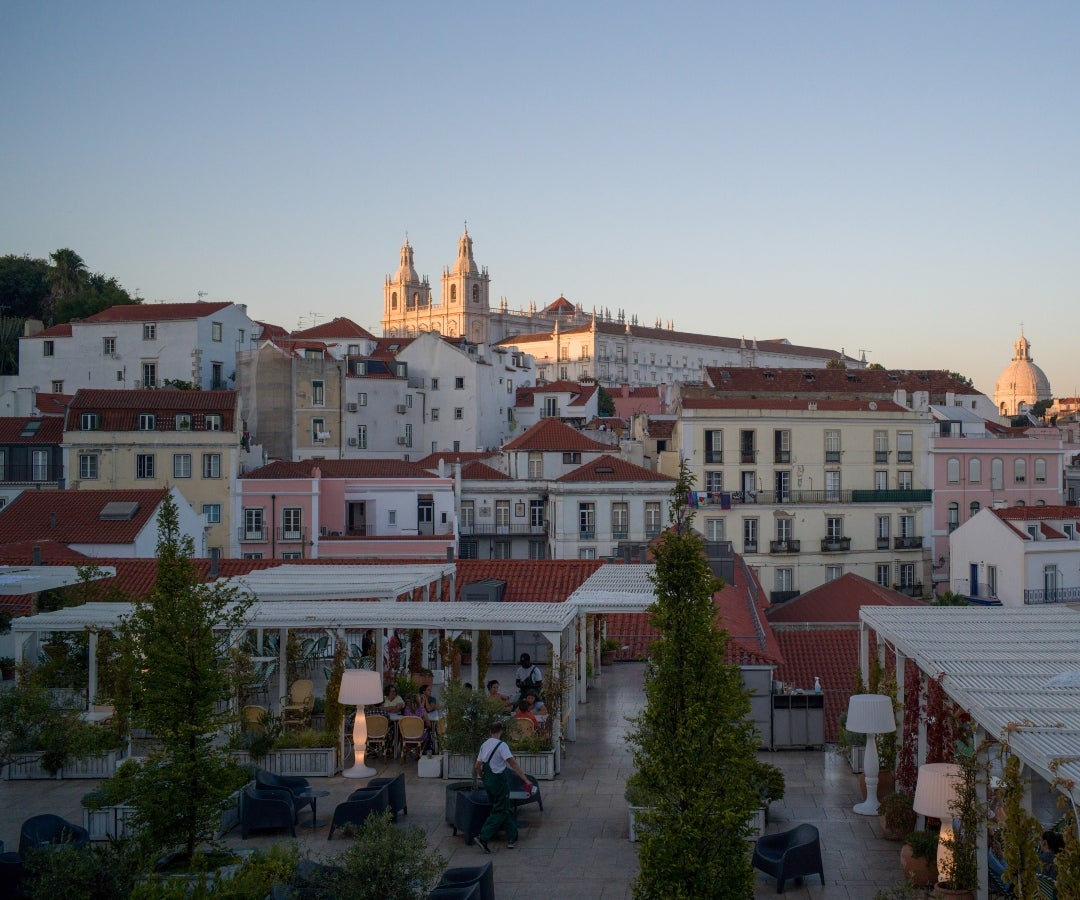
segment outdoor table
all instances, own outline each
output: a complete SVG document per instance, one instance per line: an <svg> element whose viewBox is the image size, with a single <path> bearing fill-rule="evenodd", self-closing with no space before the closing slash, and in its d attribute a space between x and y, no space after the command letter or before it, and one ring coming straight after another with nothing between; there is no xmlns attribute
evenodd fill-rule
<svg viewBox="0 0 1080 900"><path fill-rule="evenodd" d="M330 792L326 790L319 790L307 789L301 792L298 792L297 796L311 800L312 812L311 826L312 830L326 823L320 823L316 821L317 816L316 812L317 802L317 798L329 796Z"/></svg>

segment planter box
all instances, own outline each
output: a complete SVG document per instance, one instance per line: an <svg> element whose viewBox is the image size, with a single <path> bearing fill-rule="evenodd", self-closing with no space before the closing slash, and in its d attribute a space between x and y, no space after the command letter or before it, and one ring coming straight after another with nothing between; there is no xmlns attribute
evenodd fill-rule
<svg viewBox="0 0 1080 900"><path fill-rule="evenodd" d="M747 836L748 840L755 841L764 834L766 823L766 810L764 807L755 811L748 821L750 830Z"/></svg>
<svg viewBox="0 0 1080 900"><path fill-rule="evenodd" d="M83 809L83 826L88 830L90 841L103 841L133 836L134 832L131 821L134 811L133 807L121 804L95 810ZM236 791L230 797L226 806L222 811L220 825L214 838L219 838L238 825L240 820L240 799L242 791Z"/></svg>
<svg viewBox="0 0 1080 900"><path fill-rule="evenodd" d="M534 776L539 780L553 780L561 770L561 747L549 751L523 752L514 752L514 757L525 774ZM443 753L443 777L447 779L466 779L472 777L475 757L462 754Z"/></svg>
<svg viewBox="0 0 1080 900"><path fill-rule="evenodd" d="M124 758L124 750L113 750L101 756L68 761L54 776L47 773L41 766L41 752L28 754L5 767L4 779L8 780L92 778L97 779L113 776L119 762Z"/></svg>
<svg viewBox="0 0 1080 900"><path fill-rule="evenodd" d="M629 812L629 841L634 842L638 841L637 819L636 821L637 814L648 809L648 807L631 805L628 806Z"/></svg>
<svg viewBox="0 0 1080 900"><path fill-rule="evenodd" d="M254 765L274 774L307 777L333 777L338 773L337 754L335 748L305 748L272 750L259 760L253 760L247 751L234 751L231 755L236 762L242 765Z"/></svg>
<svg viewBox="0 0 1080 900"><path fill-rule="evenodd" d="M473 765L475 757L462 754L452 754L448 752L443 752L443 777L447 779L471 779L473 775Z"/></svg>

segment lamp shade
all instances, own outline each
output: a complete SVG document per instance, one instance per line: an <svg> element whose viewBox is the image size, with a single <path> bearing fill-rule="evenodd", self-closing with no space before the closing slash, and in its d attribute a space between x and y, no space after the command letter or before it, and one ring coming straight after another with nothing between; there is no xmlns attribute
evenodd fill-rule
<svg viewBox="0 0 1080 900"><path fill-rule="evenodd" d="M878 694L859 694L850 697L847 717L844 727L851 732L871 734L881 734L896 731L896 722L891 697Z"/></svg>
<svg viewBox="0 0 1080 900"><path fill-rule="evenodd" d="M930 763L919 767L916 789L913 801L913 807L916 812L922 815L951 822L953 815L951 805L955 800L957 783L961 777L961 770L957 764L945 763Z"/></svg>
<svg viewBox="0 0 1080 900"><path fill-rule="evenodd" d="M341 704L362 706L381 702L383 698L382 685L382 680L379 673L371 670L353 669L346 669L342 676L338 700Z"/></svg>

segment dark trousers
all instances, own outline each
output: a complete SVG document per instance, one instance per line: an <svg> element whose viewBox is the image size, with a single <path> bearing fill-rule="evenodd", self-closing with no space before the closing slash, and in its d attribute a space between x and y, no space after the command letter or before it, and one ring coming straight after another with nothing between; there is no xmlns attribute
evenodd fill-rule
<svg viewBox="0 0 1080 900"><path fill-rule="evenodd" d="M482 827L479 837L485 841L490 840L501 828L505 828L507 842L516 842L518 831L514 809L511 801L508 774L506 770L497 774L493 773L486 762L483 767L483 784L492 806L492 811Z"/></svg>

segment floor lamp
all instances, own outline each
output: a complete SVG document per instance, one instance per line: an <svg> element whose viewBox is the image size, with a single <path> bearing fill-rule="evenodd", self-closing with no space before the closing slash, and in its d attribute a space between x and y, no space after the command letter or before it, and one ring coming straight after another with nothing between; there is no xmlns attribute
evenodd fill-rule
<svg viewBox="0 0 1080 900"><path fill-rule="evenodd" d="M859 694L850 697L847 717L843 727L854 733L863 733L867 735L864 763L866 790L866 800L852 808L854 812L861 815L875 816L879 814L877 791L879 765L876 738L876 734L896 732L896 721L891 697L879 694Z"/></svg>
<svg viewBox="0 0 1080 900"><path fill-rule="evenodd" d="M338 698L338 702L344 705L356 705L353 729L354 765L342 773L345 777L356 778L372 777L377 771L365 765L365 756L367 733L365 706L370 704L379 703L383 700L382 679L377 671L359 669L347 669L343 674Z"/></svg>
<svg viewBox="0 0 1080 900"><path fill-rule="evenodd" d="M927 817L939 819L941 823L937 859L937 865L940 877L944 881L950 880L952 871L953 807L955 802L958 782L962 776L960 765L949 763L931 763L920 766L913 803L914 811Z"/></svg>

